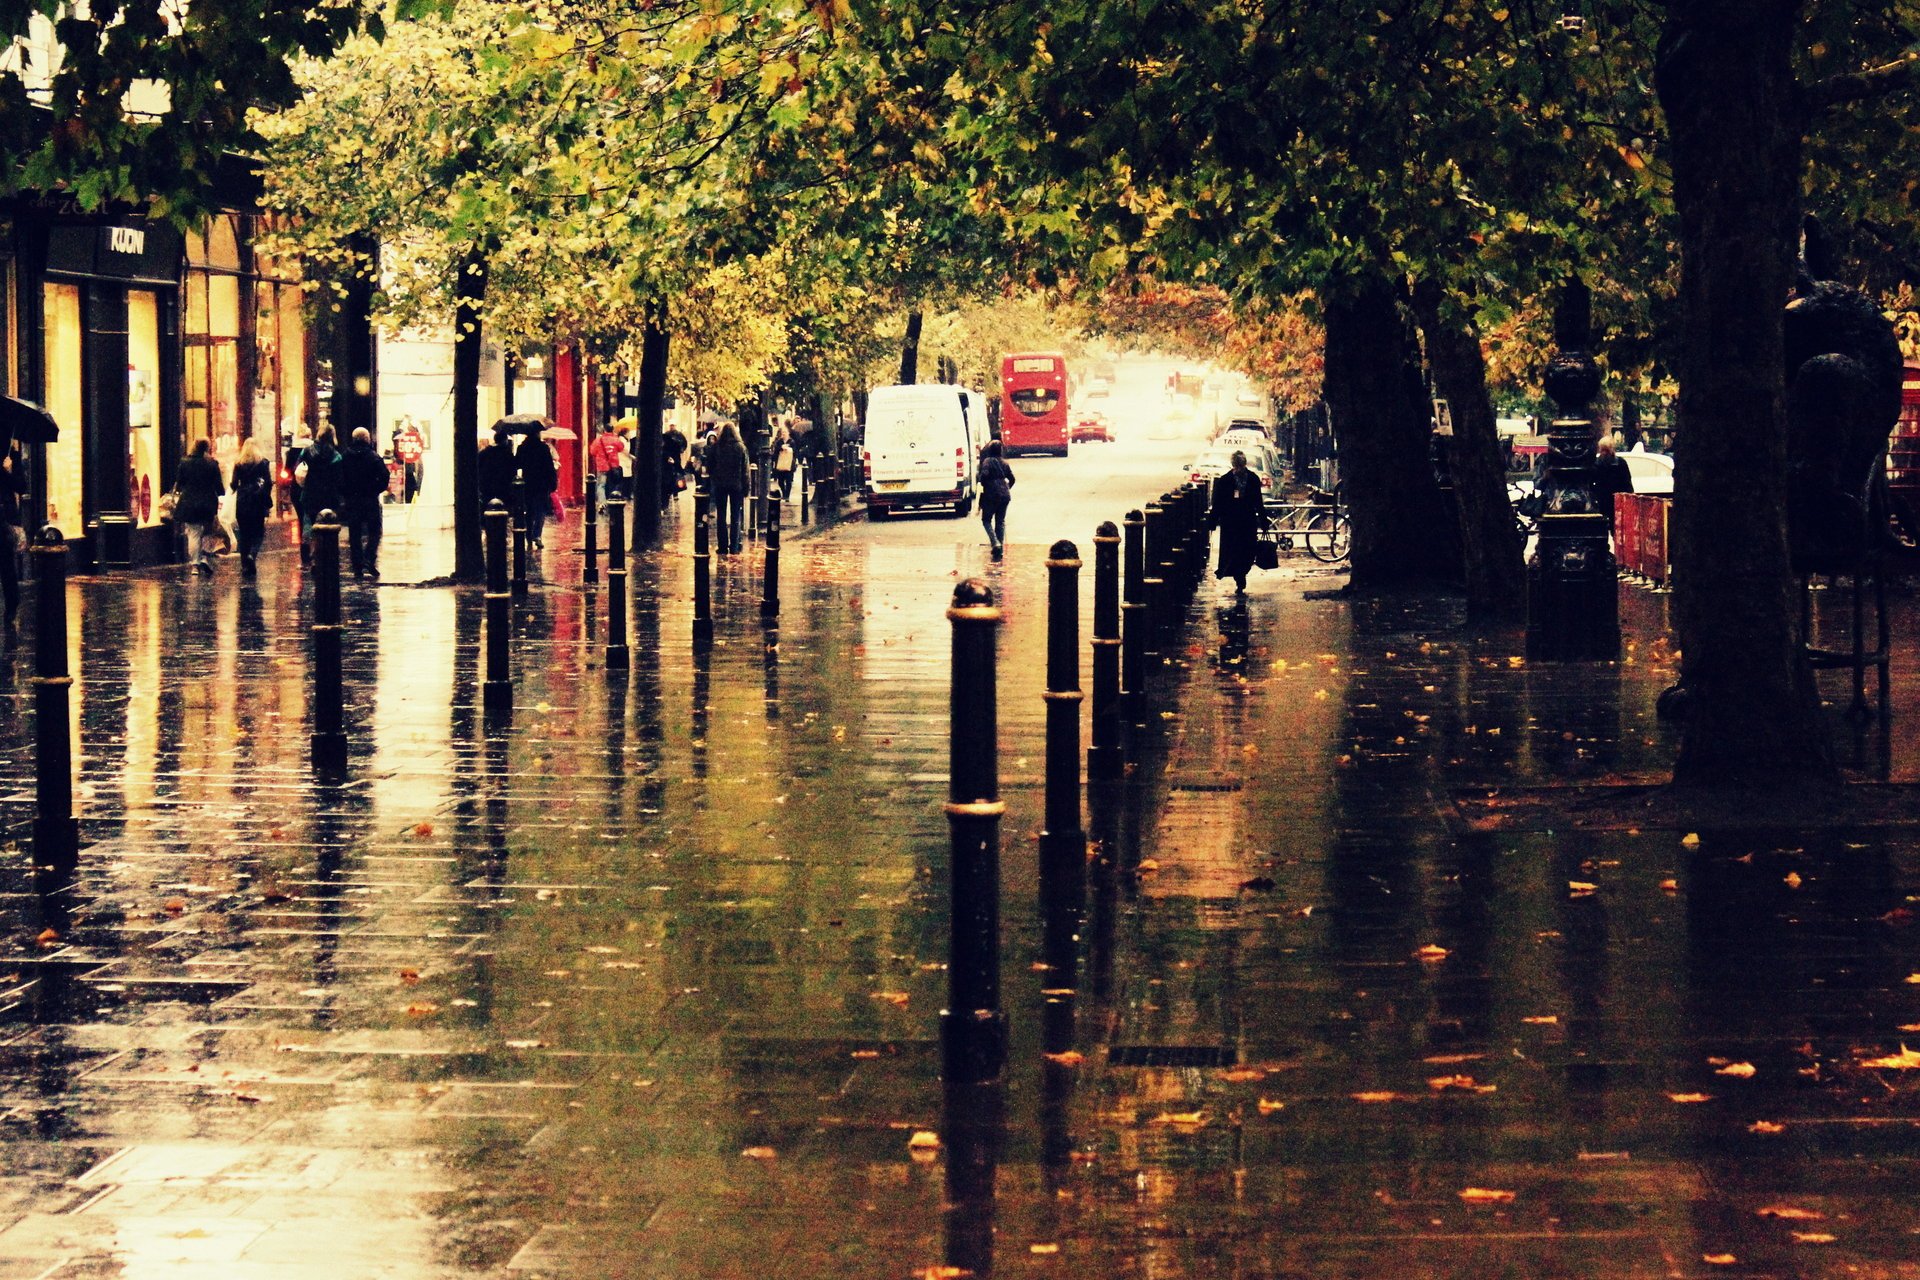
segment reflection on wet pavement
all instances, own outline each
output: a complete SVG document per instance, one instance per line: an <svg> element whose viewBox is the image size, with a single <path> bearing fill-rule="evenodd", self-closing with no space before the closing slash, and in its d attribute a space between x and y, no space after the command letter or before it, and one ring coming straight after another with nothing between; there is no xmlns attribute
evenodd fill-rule
<svg viewBox="0 0 1920 1280"><path fill-rule="evenodd" d="M339 787L315 786L307 762L305 607L296 566L279 556L255 591L155 574L75 583L75 711L84 853L66 936L41 942L21 823L31 815L29 653L0 657L0 815L17 837L4 862L5 960L0 966L0 1276L762 1277L983 1273L1093 1276L1908 1275L1918 1256L1915 1071L1883 1065L1920 1037L1914 843L1903 831L1703 835L1661 830L1485 830L1451 803L1467 789L1658 774L1673 748L1651 705L1667 674L1662 596L1624 591L1631 660L1611 668L1529 666L1516 636L1471 637L1445 603L1303 599L1337 578L1268 575L1239 607L1207 583L1163 669L1150 741L1128 785L1095 795L1077 1047L1043 1058L1038 888L1045 542L1116 515L1146 490L1073 503L991 572L1008 615L1001 642L1005 990L1014 1051L1005 1089L942 1091L935 1030L945 985L947 603L955 577L988 570L973 527L846 528L786 542L780 626L761 626L755 552L716 560L716 641L692 645L684 547L638 563L629 673L602 668L603 600L550 580L516 611L514 726L489 736L479 710L480 594L441 588L347 588L351 771ZM1896 714L1913 711L1912 665L1896 663ZM574 579L578 561L550 551L547 574Z"/></svg>

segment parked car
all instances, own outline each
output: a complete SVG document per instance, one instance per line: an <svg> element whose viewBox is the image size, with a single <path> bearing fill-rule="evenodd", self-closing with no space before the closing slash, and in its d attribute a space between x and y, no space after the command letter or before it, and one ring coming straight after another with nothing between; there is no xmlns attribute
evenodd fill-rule
<svg viewBox="0 0 1920 1280"><path fill-rule="evenodd" d="M1069 443L1099 442L1111 443L1113 438L1109 421L1104 413L1093 411L1077 414L1069 431Z"/></svg>
<svg viewBox="0 0 1920 1280"><path fill-rule="evenodd" d="M1616 456L1625 460L1633 479L1635 493L1670 496L1673 492L1673 459L1670 455L1647 452L1643 444Z"/></svg>
<svg viewBox="0 0 1920 1280"><path fill-rule="evenodd" d="M1257 430L1240 427L1223 432L1213 443L1213 447L1230 451L1237 449L1247 452L1250 460L1257 458L1264 458L1266 469L1277 476L1284 472L1284 464L1277 448L1263 433Z"/></svg>
<svg viewBox="0 0 1920 1280"><path fill-rule="evenodd" d="M1231 468L1233 453L1237 450L1246 453L1249 470L1259 477L1263 493L1271 493L1276 483L1276 469L1270 464L1267 452L1249 450L1239 446L1215 445L1199 454L1188 469L1188 477L1191 483L1210 485L1214 479Z"/></svg>

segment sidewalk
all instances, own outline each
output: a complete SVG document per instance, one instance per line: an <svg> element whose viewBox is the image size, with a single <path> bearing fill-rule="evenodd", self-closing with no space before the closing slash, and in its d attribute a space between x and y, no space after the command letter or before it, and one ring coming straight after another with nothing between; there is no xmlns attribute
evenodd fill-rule
<svg viewBox="0 0 1920 1280"><path fill-rule="evenodd" d="M577 590L576 527L549 536L543 582L516 613L514 724L490 734L478 715L479 593L389 585L437 568L389 548L388 585L347 588L353 770L342 787L316 787L306 768L304 608L293 556L269 557L257 592L162 571L77 585L84 842L77 927L43 943L21 851L0 860L5 959L0 965L0 1277L906 1277L989 1256L997 1274L1088 1277L1895 1276L1920 1272L1916 1072L1867 1064L1920 1041L1920 935L1910 928L1920 860L1907 830L1753 833L1490 829L1470 802L1496 787L1658 776L1673 750L1652 701L1665 681L1663 596L1623 590L1629 654L1619 666L1530 665L1514 635L1469 639L1445 603L1306 600L1327 574L1262 575L1243 610L1204 586L1186 645L1164 669L1158 749L1133 774L1125 810L1098 809L1076 1061L1043 1062L1035 846L1040 814L1042 544L1014 546L1002 567L1003 988L1014 1045L999 1136L977 1148L942 1104L935 1034L945 988L947 594L974 557L937 569L854 539L789 537L778 635L758 620L757 553L719 562L714 647L692 646L683 546L637 564L630 674L602 668L603 599ZM29 653L0 658L0 814L31 812ZM1911 601L1896 616L1894 776L1918 777L1905 729L1917 699ZM961 1194L973 1159L991 1163L993 1195Z"/></svg>

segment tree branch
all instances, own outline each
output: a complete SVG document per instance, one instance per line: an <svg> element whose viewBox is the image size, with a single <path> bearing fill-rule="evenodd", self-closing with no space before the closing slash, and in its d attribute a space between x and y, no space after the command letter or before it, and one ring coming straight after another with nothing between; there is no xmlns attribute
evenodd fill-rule
<svg viewBox="0 0 1920 1280"><path fill-rule="evenodd" d="M1810 110L1819 111L1838 105L1901 92L1920 85L1920 52L1911 52L1890 62L1860 71L1835 75L1803 86L1802 99Z"/></svg>

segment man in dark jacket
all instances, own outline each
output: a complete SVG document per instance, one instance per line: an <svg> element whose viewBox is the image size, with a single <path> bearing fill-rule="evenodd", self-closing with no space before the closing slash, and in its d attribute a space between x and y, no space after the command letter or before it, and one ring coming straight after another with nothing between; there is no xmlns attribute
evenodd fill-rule
<svg viewBox="0 0 1920 1280"><path fill-rule="evenodd" d="M668 424L662 434L661 461L662 507L677 499L680 491L682 472L688 447L687 437L675 426Z"/></svg>
<svg viewBox="0 0 1920 1280"><path fill-rule="evenodd" d="M518 470L509 433L504 429L495 429L493 443L479 452L477 460L476 474L480 505L483 516L490 503L497 499L511 512L514 500L514 483Z"/></svg>
<svg viewBox="0 0 1920 1280"><path fill-rule="evenodd" d="M24 459L16 447L10 446L0 458L0 595L4 600L4 628L9 637L16 634L16 618L20 601L19 568L19 544L22 539L19 532L24 526L21 500L30 492Z"/></svg>
<svg viewBox="0 0 1920 1280"><path fill-rule="evenodd" d="M185 531L187 557L196 574L205 575L213 569L204 552L204 538L218 519L218 504L225 488L219 465L212 455L210 442L203 438L195 442L190 456L180 463L175 486L177 497L173 521Z"/></svg>
<svg viewBox="0 0 1920 1280"><path fill-rule="evenodd" d="M356 582L369 577L378 582L377 558L383 531L382 497L389 488L388 464L374 449L369 430L356 427L341 463L343 490L343 507L341 511L348 533L352 570Z"/></svg>
<svg viewBox="0 0 1920 1280"><path fill-rule="evenodd" d="M732 422L723 423L707 451L706 464L714 504L718 547L722 553L738 554L742 551L744 503L749 484L749 456L739 428Z"/></svg>
<svg viewBox="0 0 1920 1280"><path fill-rule="evenodd" d="M296 469L304 468L303 478L299 480L301 488L300 512L302 527L302 564L309 562L311 550L308 540L312 526L322 513L330 510L340 517L344 501L342 459L332 427L320 429L304 452Z"/></svg>
<svg viewBox="0 0 1920 1280"><path fill-rule="evenodd" d="M551 447L538 433L530 433L522 439L515 456L523 489L525 508L522 516L530 547L539 549L543 544L544 523L551 510L552 498L559 482Z"/></svg>

